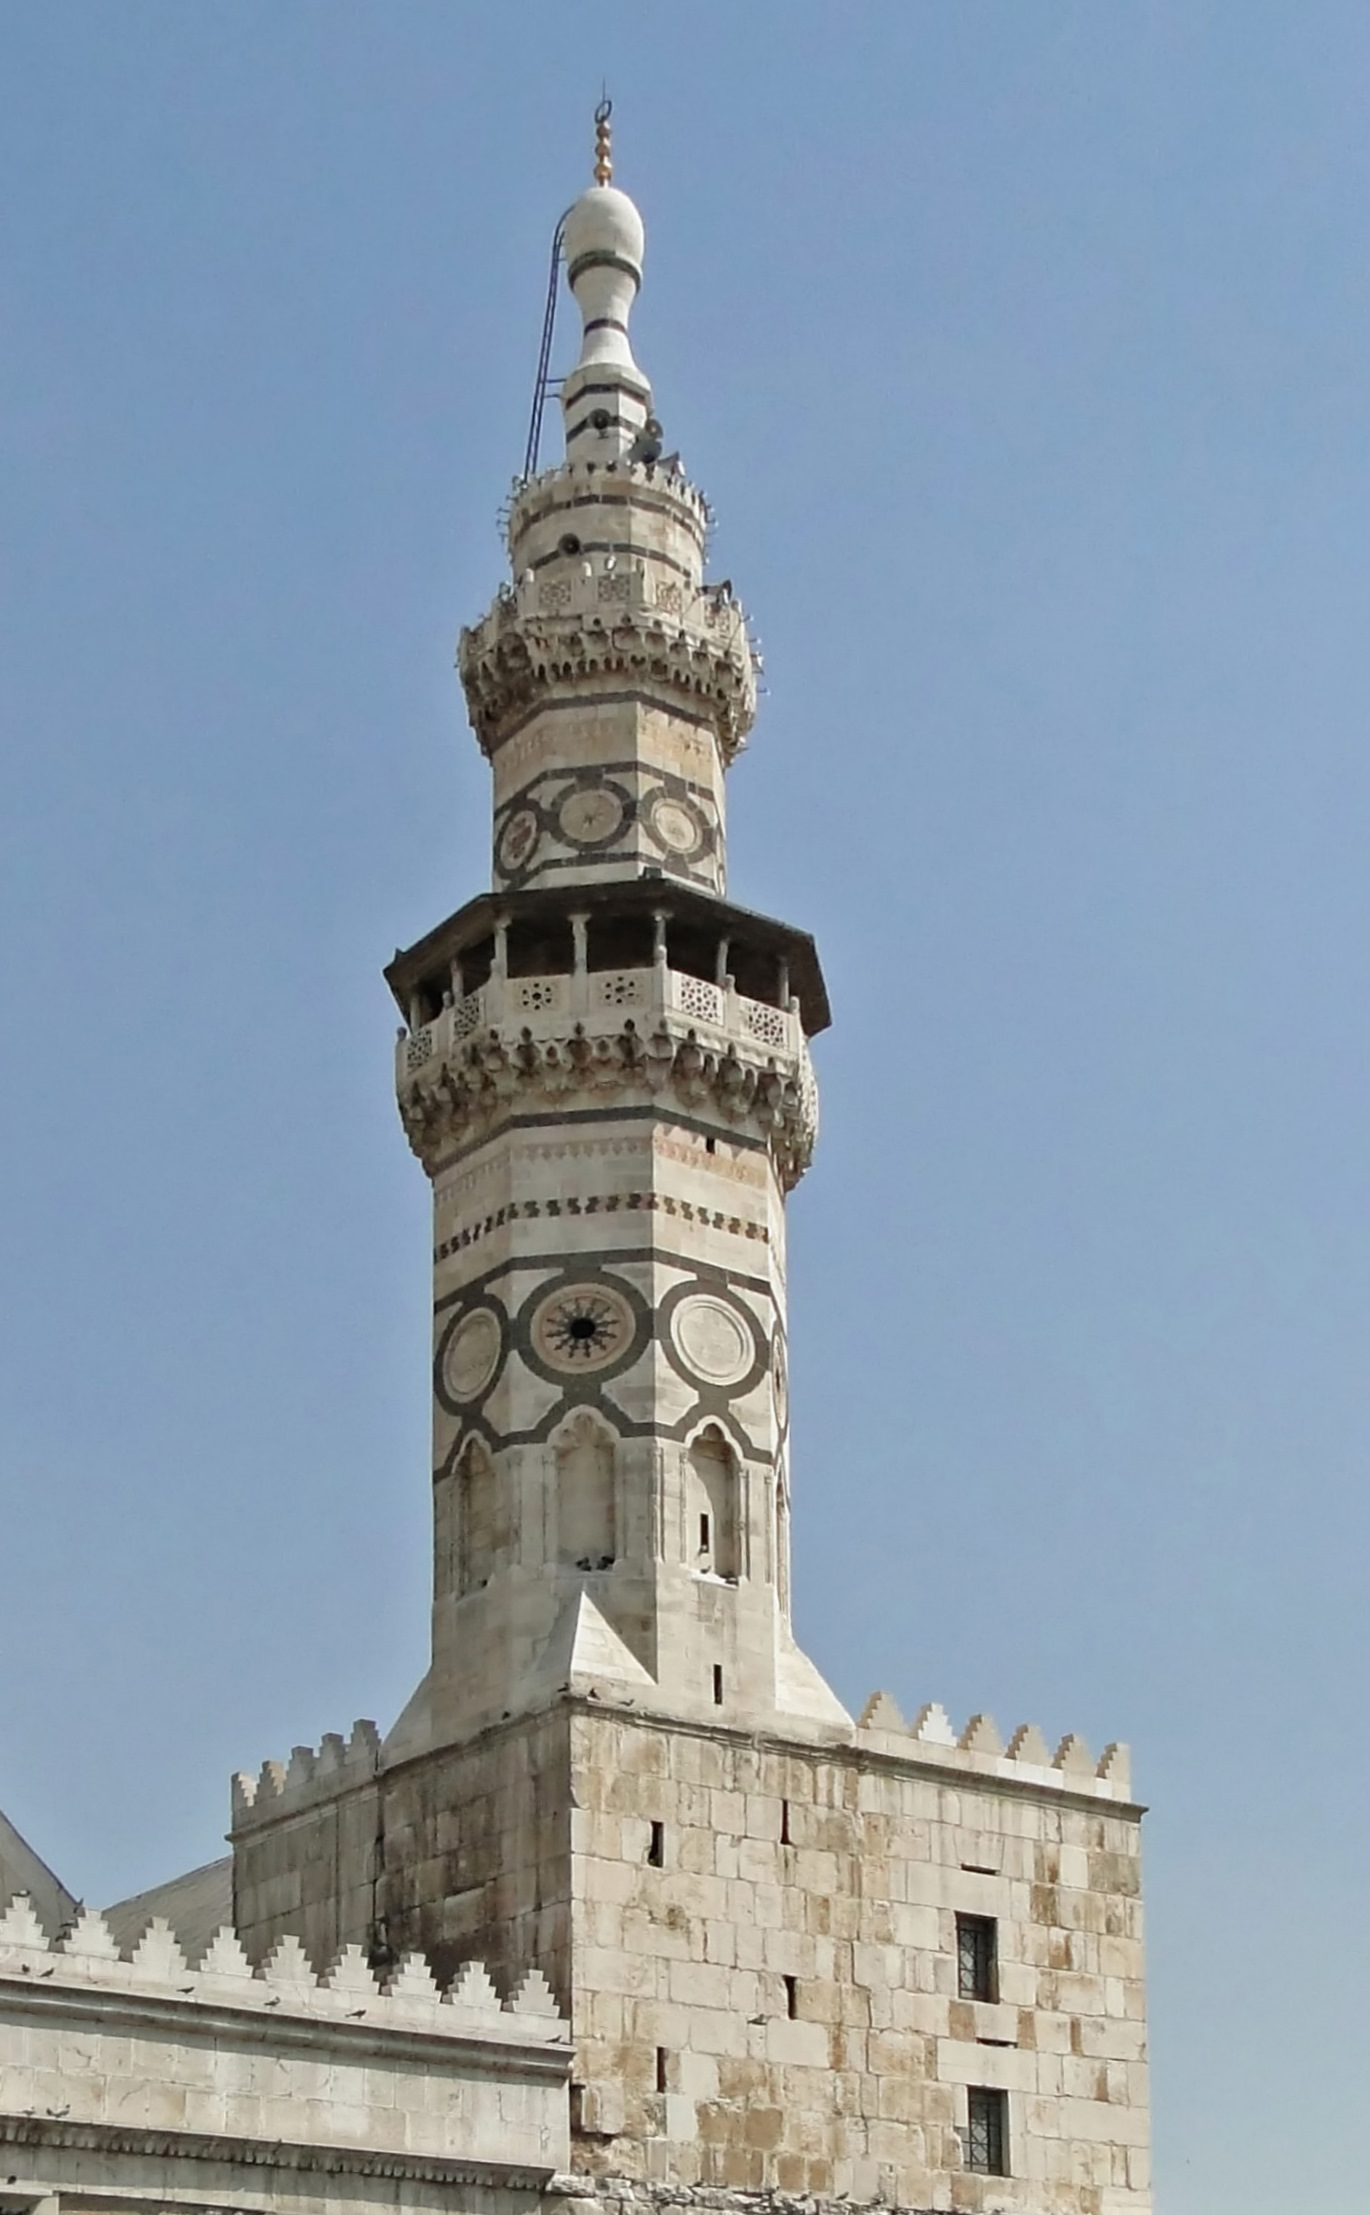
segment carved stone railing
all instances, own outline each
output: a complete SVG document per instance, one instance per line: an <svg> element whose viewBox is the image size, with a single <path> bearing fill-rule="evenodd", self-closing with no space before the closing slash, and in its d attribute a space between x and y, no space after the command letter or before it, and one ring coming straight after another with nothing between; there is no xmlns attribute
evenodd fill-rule
<svg viewBox="0 0 1370 2215"><path fill-rule="evenodd" d="M586 1092L601 1104L616 1096L674 1096L685 1108L708 1109L723 1122L765 1138L787 1190L807 1168L817 1131L817 1089L797 1007L776 1007L659 963L648 967L513 978L498 975L398 1041L396 1079L401 1116L412 1147L431 1172L449 1152L492 1132L509 1114L530 1112L530 1101L566 1111Z"/></svg>
<svg viewBox="0 0 1370 2215"><path fill-rule="evenodd" d="M529 575L502 589L488 615L460 635L458 664L472 723L487 756L541 700L582 679L640 685L709 715L724 763L730 762L745 742L756 713L756 659L741 606L720 588L658 577L641 564L609 568L602 557L561 565L555 575Z"/></svg>

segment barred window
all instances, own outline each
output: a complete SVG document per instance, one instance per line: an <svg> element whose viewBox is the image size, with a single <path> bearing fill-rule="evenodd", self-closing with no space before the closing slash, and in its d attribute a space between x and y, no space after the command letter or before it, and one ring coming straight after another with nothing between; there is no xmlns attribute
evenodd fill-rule
<svg viewBox="0 0 1370 2215"><path fill-rule="evenodd" d="M997 1926L995 1918L957 1913L956 1922L958 1978L958 1993L961 1998L982 2001L997 2000Z"/></svg>
<svg viewBox="0 0 1370 2215"><path fill-rule="evenodd" d="M968 2092L968 2124L965 2140L965 2166L971 2171L1000 2175L1008 2174L1007 2094L1001 2090L971 2087Z"/></svg>

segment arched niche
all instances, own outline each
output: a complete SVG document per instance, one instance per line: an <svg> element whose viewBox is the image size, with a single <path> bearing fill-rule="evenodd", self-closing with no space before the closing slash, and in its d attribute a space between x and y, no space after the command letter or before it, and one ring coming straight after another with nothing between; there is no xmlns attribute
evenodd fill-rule
<svg viewBox="0 0 1370 2215"><path fill-rule="evenodd" d="M698 1573L736 1581L741 1569L740 1471L735 1453L717 1425L710 1425L695 1437L685 1455L685 1521L686 1555Z"/></svg>
<svg viewBox="0 0 1370 2215"><path fill-rule="evenodd" d="M499 1472L489 1451L479 1439L469 1440L457 1466L458 1492L457 1589L463 1593L478 1589L488 1582L505 1551L503 1490Z"/></svg>
<svg viewBox="0 0 1370 2215"><path fill-rule="evenodd" d="M613 1564L617 1552L616 1443L612 1434L590 1412L581 1409L556 1436L554 1446L557 1553L560 1563L584 1570L605 1569Z"/></svg>

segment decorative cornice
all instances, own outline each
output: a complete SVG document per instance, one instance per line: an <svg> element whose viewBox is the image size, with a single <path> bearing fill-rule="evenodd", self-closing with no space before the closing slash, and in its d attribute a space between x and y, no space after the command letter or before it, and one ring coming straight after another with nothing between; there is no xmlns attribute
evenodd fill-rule
<svg viewBox="0 0 1370 2215"><path fill-rule="evenodd" d="M779 1065L774 1056L751 1055L734 1041L717 1048L701 1041L695 1028L663 1013L647 1036L629 1019L618 1029L592 1035L578 1022L563 1036L534 1038L528 1030L512 1042L493 1029L452 1049L440 1063L431 1060L398 1084L400 1114L411 1146L431 1176L453 1152L492 1135L509 1119L542 1109L550 1118L589 1102L645 1101L711 1111L725 1122L765 1141L783 1188L789 1191L809 1166L817 1131L817 1096L805 1051Z"/></svg>
<svg viewBox="0 0 1370 2215"><path fill-rule="evenodd" d="M532 2190L544 2188L554 2173L553 2168L435 2157L394 2151L372 2152L362 2148L319 2146L280 2140L265 2141L211 2133L125 2127L42 2117L0 2115L0 2144L168 2160L183 2159L327 2174L371 2176L444 2184L472 2184Z"/></svg>
<svg viewBox="0 0 1370 2215"><path fill-rule="evenodd" d="M484 752L491 758L516 726L546 700L591 682L600 690L616 684L707 715L725 766L740 752L755 717L756 669L743 611L736 602L711 589L652 583L641 572L525 580L517 587L506 587L484 620L461 633L457 661L472 724Z"/></svg>

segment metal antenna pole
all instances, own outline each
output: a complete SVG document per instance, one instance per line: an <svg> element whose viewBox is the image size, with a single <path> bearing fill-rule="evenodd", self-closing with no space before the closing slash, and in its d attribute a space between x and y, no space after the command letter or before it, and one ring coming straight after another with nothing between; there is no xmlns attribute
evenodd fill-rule
<svg viewBox="0 0 1370 2215"><path fill-rule="evenodd" d="M547 394L558 292L558 280L566 218L563 214L554 231L542 333L523 474L524 481L530 479L537 471L544 407Z"/></svg>

